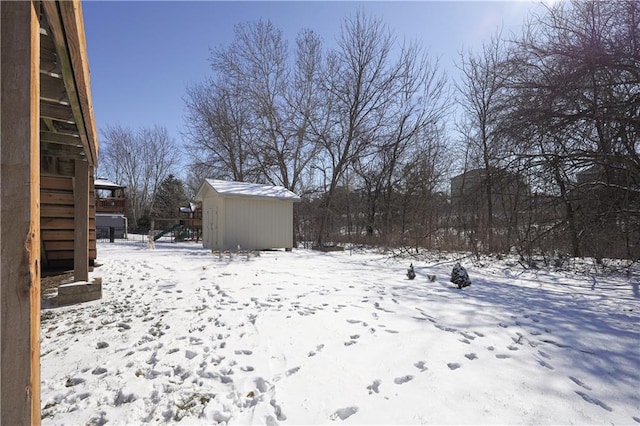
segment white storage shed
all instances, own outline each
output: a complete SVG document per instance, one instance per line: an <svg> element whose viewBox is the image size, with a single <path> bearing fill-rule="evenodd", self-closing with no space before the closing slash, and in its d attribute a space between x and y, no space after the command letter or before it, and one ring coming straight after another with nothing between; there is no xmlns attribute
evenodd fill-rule
<svg viewBox="0 0 640 426"><path fill-rule="evenodd" d="M285 248L290 250L293 246L293 202L300 202L300 197L283 187L240 182L206 179L200 187L195 200L202 202L202 231L204 247L214 250L257 249Z"/></svg>

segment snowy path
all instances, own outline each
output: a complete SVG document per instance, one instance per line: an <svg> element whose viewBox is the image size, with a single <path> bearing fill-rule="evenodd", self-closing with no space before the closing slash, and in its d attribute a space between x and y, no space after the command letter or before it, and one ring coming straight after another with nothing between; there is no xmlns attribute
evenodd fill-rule
<svg viewBox="0 0 640 426"><path fill-rule="evenodd" d="M42 403L44 424L112 424L158 422L257 424L439 424L443 423L590 424L640 424L639 374L640 302L628 279L609 277L587 282L584 277L550 273L526 274L507 268L468 269L474 285L461 291L449 284L450 262L431 267L416 265L417 278L410 282L404 275L408 262L398 262L377 254L321 253L299 250L292 252L266 252L259 256L215 256L193 244L159 243L153 252L140 245L99 245L100 260L105 264L92 274L103 277L103 300L42 311ZM428 282L426 274L437 274L436 282Z"/></svg>

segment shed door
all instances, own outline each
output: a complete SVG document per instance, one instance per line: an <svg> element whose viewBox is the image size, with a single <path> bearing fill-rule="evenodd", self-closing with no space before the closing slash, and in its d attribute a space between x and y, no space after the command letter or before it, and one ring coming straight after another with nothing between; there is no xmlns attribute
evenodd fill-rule
<svg viewBox="0 0 640 426"><path fill-rule="evenodd" d="M203 236L205 245L207 248L216 249L215 243L217 239L216 232L217 234L216 223L216 217L214 208L207 208L205 215L205 230Z"/></svg>

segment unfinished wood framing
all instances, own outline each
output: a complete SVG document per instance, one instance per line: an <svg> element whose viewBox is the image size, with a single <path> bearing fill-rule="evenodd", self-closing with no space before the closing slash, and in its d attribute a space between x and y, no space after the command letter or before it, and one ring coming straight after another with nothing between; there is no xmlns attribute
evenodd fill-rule
<svg viewBox="0 0 640 426"><path fill-rule="evenodd" d="M41 108L41 184L42 258L43 265L50 270L61 270L78 269L77 276L81 277L85 275L84 271L96 258L94 189L93 184L93 168L97 159L98 147L90 93L90 84L81 5L78 0L60 2L46 1L42 3L43 15L40 32L41 48L40 74L41 78L40 96ZM83 182L88 178L89 213L76 204L76 183L80 178ZM79 252L77 257L74 248L88 236L88 265L84 267L86 259L84 245L78 245ZM80 223L88 213L88 232L84 232L84 224ZM83 167L79 172L75 170L76 165Z"/></svg>
<svg viewBox="0 0 640 426"><path fill-rule="evenodd" d="M89 74L80 0L62 1L47 0L43 1L0 1L1 17L1 130L0 202L1 252L0 287L2 299L0 305L0 394L0 423L9 425L39 424L41 418L40 395L40 269L43 263L65 268L75 268L77 279L87 280L89 263L96 257L93 170L97 160L98 146L90 94Z"/></svg>
<svg viewBox="0 0 640 426"><path fill-rule="evenodd" d="M39 107L40 47L39 2L0 2L1 14L1 130L1 214L0 218L2 267L0 274L1 298L0 308L1 366L1 393L0 420L2 424L40 424L41 415L40 398L40 236L39 197L40 147L39 134L40 112Z"/></svg>

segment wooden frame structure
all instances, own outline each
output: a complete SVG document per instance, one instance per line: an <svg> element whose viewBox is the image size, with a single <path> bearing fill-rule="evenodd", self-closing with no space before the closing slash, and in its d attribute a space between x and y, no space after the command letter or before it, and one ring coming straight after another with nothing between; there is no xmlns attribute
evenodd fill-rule
<svg viewBox="0 0 640 426"><path fill-rule="evenodd" d="M79 0L67 1L0 1L1 20L0 25L1 38L0 163L0 242L1 252L0 285L1 294L0 309L0 424L39 424L41 416L40 393L40 275L43 262L50 261L46 254L58 251L70 252L76 280L88 280L91 244L92 186L92 175L98 152L98 145L90 93L89 75L82 12ZM95 259L95 233L92 253Z"/></svg>

